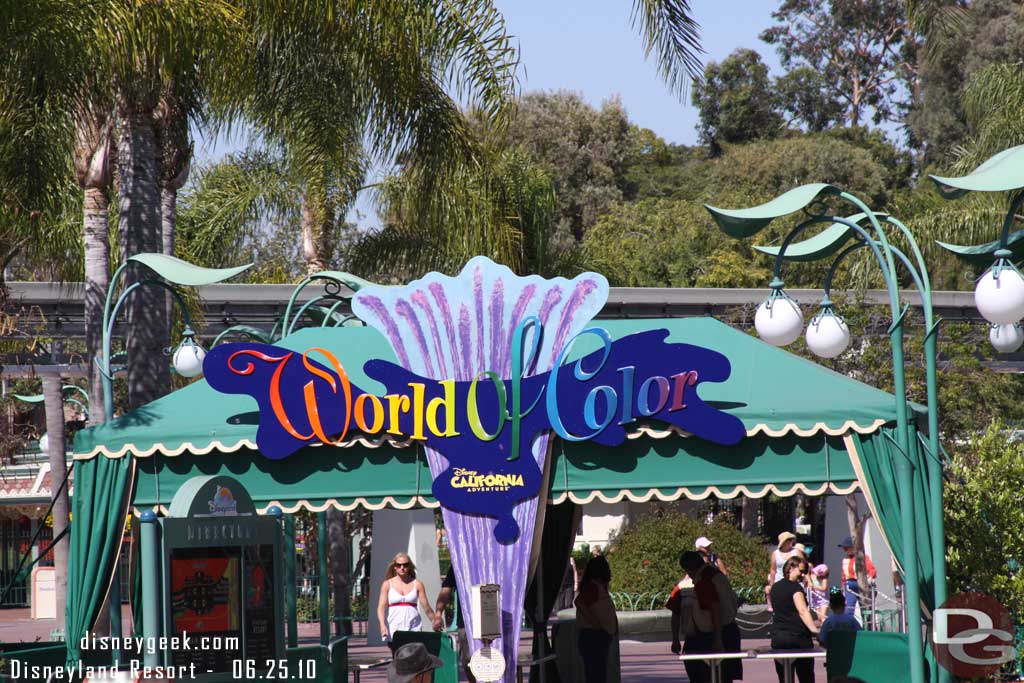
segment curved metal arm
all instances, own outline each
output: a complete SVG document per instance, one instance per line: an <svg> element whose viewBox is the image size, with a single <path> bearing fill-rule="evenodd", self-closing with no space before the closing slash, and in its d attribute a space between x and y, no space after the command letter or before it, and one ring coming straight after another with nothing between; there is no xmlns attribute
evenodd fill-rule
<svg viewBox="0 0 1024 683"><path fill-rule="evenodd" d="M110 354L111 339L118 312L131 293L144 286L151 285L159 286L170 292L181 308L186 326L191 326L191 321L187 307L180 295L174 287L165 282L158 280L146 279L131 284L123 291L112 308L105 307L104 315L103 346L101 365L100 369L106 386L104 392L104 402L105 416L107 420L111 419L113 414L113 391L110 385L113 379L110 367ZM112 289L123 272L126 266L122 265L112 278L111 287Z"/></svg>
<svg viewBox="0 0 1024 683"><path fill-rule="evenodd" d="M1008 239L1010 230L1015 220L1016 214L1024 203L1024 190L1018 190L1014 195L1007 213L1004 219L1000 237L999 248L1005 250L1007 247Z"/></svg>
<svg viewBox="0 0 1024 683"><path fill-rule="evenodd" d="M781 280L781 266L786 249L796 236L805 229L817 223L830 222L838 223L851 228L872 251L881 269L888 288L890 292L890 302L892 314L894 321L900 318L900 312L898 298L895 294L897 285L891 271L885 266L893 260L890 254L888 258L883 257L878 245L863 227L854 222L842 217L816 216L795 227L785 239L776 257L776 267L775 276L776 280Z"/></svg>
<svg viewBox="0 0 1024 683"><path fill-rule="evenodd" d="M326 295L322 295L316 298L321 300L327 296L339 296L340 287L349 287L353 284L362 282L346 273L336 273L329 271L322 271L308 276L297 285L291 295L281 322L281 328L285 337L294 329L295 322L308 307L309 302L298 311L293 319L292 310L299 295L304 288L316 281L325 281L330 284L325 285ZM333 287L337 288L334 292L329 290ZM349 279L347 283L343 278Z"/></svg>
<svg viewBox="0 0 1024 683"><path fill-rule="evenodd" d="M826 298L830 298L833 279L840 263L851 253L855 251L869 246L867 242L859 240L845 249L836 256L826 276L823 287Z"/></svg>
<svg viewBox="0 0 1024 683"><path fill-rule="evenodd" d="M296 313L293 319L287 325L282 327L283 336L288 336L294 332L294 328L298 321L301 320L306 311L310 309L312 306L321 301L336 296L331 294L322 294L313 297L302 305ZM288 314L286 310L286 319Z"/></svg>
<svg viewBox="0 0 1024 683"><path fill-rule="evenodd" d="M814 216L809 219L798 224L784 239L776 256L775 264L773 272L773 276L776 281L781 281L781 271L786 250L795 239L798 236L808 228L821 223L838 222L827 216Z"/></svg>
<svg viewBox="0 0 1024 683"><path fill-rule="evenodd" d="M327 311L324 318L323 322L321 323L321 327L327 327L328 321L332 319L337 310L345 301L344 299L338 299ZM341 323L333 325L338 327ZM342 322L344 322L344 318L343 316Z"/></svg>
<svg viewBox="0 0 1024 683"><path fill-rule="evenodd" d="M87 404L75 398L67 398L64 402L76 405L82 410L87 420L89 415L89 409Z"/></svg>
<svg viewBox="0 0 1024 683"><path fill-rule="evenodd" d="M71 384L66 384L62 386L62 391L70 390L78 392L82 397L85 403L89 403L89 396L86 390L81 387L77 385ZM65 399L70 401L71 399Z"/></svg>

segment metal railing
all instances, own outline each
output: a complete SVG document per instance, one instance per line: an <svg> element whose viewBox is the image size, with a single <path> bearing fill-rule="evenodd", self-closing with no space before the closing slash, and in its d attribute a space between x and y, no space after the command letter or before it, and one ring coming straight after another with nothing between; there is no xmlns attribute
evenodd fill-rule
<svg viewBox="0 0 1024 683"><path fill-rule="evenodd" d="M615 609L623 612L650 610L657 610L663 608L670 595L670 591L645 592L637 593L616 591L610 593ZM757 588L739 588L734 590L738 597L747 602L763 598L763 589Z"/></svg>

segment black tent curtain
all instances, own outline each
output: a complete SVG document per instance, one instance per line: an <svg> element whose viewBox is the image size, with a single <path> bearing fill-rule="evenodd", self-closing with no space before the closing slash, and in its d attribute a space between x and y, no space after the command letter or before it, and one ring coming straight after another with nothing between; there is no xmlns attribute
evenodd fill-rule
<svg viewBox="0 0 1024 683"><path fill-rule="evenodd" d="M562 589L563 579L568 568L578 520L579 506L569 500L557 505L548 505L545 516L541 540L540 556L542 560L538 571L529 585L525 599L525 612L533 628L532 656L535 660L543 653L548 654L552 653L552 645L547 636L547 619L533 619L537 611L539 598L541 613L546 616L551 614L558 596ZM552 660L545 664L545 683L560 683L556 663ZM530 667L530 683L540 682L540 667ZM538 573L541 584L544 593L538 597Z"/></svg>

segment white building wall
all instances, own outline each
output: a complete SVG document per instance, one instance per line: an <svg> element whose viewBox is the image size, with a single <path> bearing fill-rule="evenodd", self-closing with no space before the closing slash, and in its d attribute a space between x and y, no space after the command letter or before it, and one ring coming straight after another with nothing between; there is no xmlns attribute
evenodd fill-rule
<svg viewBox="0 0 1024 683"><path fill-rule="evenodd" d="M596 500L584 505L582 509L581 523L575 539L574 546L588 545L592 548L599 546L602 550L606 548L609 541L622 526L627 519L628 504L625 500L615 503L606 503Z"/></svg>

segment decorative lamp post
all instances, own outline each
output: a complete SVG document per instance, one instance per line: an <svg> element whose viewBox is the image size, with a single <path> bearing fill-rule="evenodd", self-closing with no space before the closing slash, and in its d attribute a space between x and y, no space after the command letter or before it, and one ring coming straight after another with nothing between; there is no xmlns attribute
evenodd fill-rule
<svg viewBox="0 0 1024 683"><path fill-rule="evenodd" d="M89 399L87 391L79 386L72 384L65 384L60 387L64 403L73 405L77 407L88 420L89 414ZM45 399L44 394L29 395L11 394L12 398L25 403L34 404L43 403ZM46 451L45 441L48 437L44 433L40 438L39 443L39 447L41 451ZM77 398L71 394L77 393L81 394L81 399Z"/></svg>
<svg viewBox="0 0 1024 683"><path fill-rule="evenodd" d="M747 209L727 210L705 205L720 228L731 237L744 238L756 234L774 219L800 211L810 216L789 233L779 248L755 247L761 251L777 256L770 297L757 312L780 299L782 286L781 272L783 260L812 261L836 255L827 277L821 311L813 318L806 332L807 345L818 356L828 358L839 356L848 347L850 335L847 325L837 314L830 298L831 282L839 263L848 255L861 248L870 249L886 283L893 322L890 329L896 402L897 446L901 454L896 460L899 491L908 497L899 504L908 623L910 664L909 679L912 683L925 683L923 642L917 630L922 622L921 613L915 514L912 502L913 480L903 349L903 323L907 309L900 307L897 263L901 263L910 273L921 295L926 327L925 348L927 377L929 441L928 483L931 500L929 533L934 559L936 605L945 601L944 530L942 520L942 469L938 439L936 356L937 322L933 316L929 278L921 253L908 229L899 221L885 214L873 212L857 197L829 184L811 184L795 188L765 204ZM787 312L787 325L758 332L769 343L796 339L801 329ZM831 198L851 204L859 212L851 216L828 215L823 202ZM890 243L883 225L896 229L912 247L913 260ZM812 228L827 226L813 237L794 244L795 239Z"/></svg>
<svg viewBox="0 0 1024 683"><path fill-rule="evenodd" d="M113 377L111 345L115 323L122 306L131 294L141 287L156 286L169 291L180 307L185 321L185 329L181 343L173 354L172 361L176 371L184 377L195 377L201 374L205 350L196 343L188 310L175 286L200 286L224 281L247 270L252 264L228 269L213 269L197 266L172 256L154 253L143 253L128 257L112 275L104 307L102 346L96 360L102 378L104 399L104 421L113 419ZM115 558L115 568L110 590L110 634L112 638L121 638L121 603L119 573ZM161 279L141 279L118 291L127 268L133 264L146 267ZM156 563L156 557L143 556L143 564ZM143 566L143 576L153 574L150 566ZM114 651L114 664L118 662L118 653ZM148 522L143 528L150 528Z"/></svg>
<svg viewBox="0 0 1024 683"><path fill-rule="evenodd" d="M1019 322L1024 318L1024 279L1014 263L1024 258L1024 231L1010 232L1024 203L1024 146L1018 146L996 154L967 175L959 177L930 176L942 196L947 199L958 198L972 191L1010 193L1008 207L998 240L973 246L955 245L939 242L942 247L976 267L992 264L979 279L975 291L975 302L980 314L994 326L990 331L990 340L999 353L1010 353L1021 347Z"/></svg>

